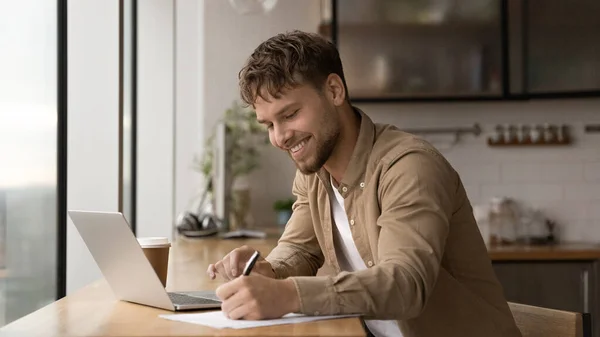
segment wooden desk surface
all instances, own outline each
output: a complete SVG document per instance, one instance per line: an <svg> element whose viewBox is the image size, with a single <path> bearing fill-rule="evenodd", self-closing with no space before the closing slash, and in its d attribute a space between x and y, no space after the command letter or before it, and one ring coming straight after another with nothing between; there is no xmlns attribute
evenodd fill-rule
<svg viewBox="0 0 600 337"><path fill-rule="evenodd" d="M0 336L42 336L46 337L73 336L234 336L366 336L358 317L297 324L236 330L232 329L214 329L199 325L172 321L158 317L159 314L173 314L169 311L116 300L107 283L102 279L72 294L14 322L0 329ZM208 279L205 273L208 264L217 260L236 247L246 244L260 250L262 254L267 254L276 244L276 238L262 239L227 240L209 239L190 240L180 239L175 242L171 251L167 290L175 291L215 289L222 281Z"/></svg>

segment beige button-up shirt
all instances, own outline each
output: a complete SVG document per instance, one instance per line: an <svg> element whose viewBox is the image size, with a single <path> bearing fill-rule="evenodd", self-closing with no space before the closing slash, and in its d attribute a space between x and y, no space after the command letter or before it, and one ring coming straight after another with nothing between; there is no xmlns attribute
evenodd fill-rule
<svg viewBox="0 0 600 337"><path fill-rule="evenodd" d="M472 208L458 174L436 149L425 141L389 125L374 124L366 114L356 108L361 117L360 132L351 160L338 189L343 198L354 241L367 269L354 272L341 271L336 258L332 229L333 221L329 195L333 193L329 175L324 169L313 175L296 174L292 190L297 199L293 207L293 213L277 246L267 257L278 278L292 277L300 297L302 313L312 315L345 314L362 314L365 319L396 319L405 337L521 336L494 273L489 256L473 215ZM334 269L335 275L315 276L325 262Z"/></svg>

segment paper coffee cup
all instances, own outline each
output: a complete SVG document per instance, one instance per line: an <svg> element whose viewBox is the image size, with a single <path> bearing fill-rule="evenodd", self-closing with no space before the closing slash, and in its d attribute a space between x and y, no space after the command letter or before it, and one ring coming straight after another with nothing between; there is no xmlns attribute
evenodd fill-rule
<svg viewBox="0 0 600 337"><path fill-rule="evenodd" d="M168 267L169 253L171 245L166 237L145 237L137 239L146 256L164 287L166 286Z"/></svg>

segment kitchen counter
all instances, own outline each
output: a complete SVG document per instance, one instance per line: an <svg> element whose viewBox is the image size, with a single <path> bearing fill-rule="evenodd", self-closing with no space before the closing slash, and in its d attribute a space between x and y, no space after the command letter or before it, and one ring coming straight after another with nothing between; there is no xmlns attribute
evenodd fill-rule
<svg viewBox="0 0 600 337"><path fill-rule="evenodd" d="M591 260L600 259L600 244L592 243L581 243L573 242L571 243L560 243L553 245L542 245L538 246L524 245L506 245L488 246L488 251L492 261L507 261L530 260Z"/></svg>
<svg viewBox="0 0 600 337"><path fill-rule="evenodd" d="M488 246L489 255L492 260L492 265L497 278L502 286L506 300L512 302L562 310L591 313L593 322L600 321L600 249L600 243L586 242L566 242L553 245L539 245ZM594 324L594 336L600 336L600 325Z"/></svg>
<svg viewBox="0 0 600 337"><path fill-rule="evenodd" d="M582 242L565 242L552 245L488 245L488 253L493 262L510 261L539 261L562 260L566 261L587 260L600 260L600 243ZM277 227L260 228L267 233L267 238L262 240L275 247L281 234L281 228ZM192 241L202 241L202 239L192 239ZM229 240L225 240L222 242L229 242Z"/></svg>

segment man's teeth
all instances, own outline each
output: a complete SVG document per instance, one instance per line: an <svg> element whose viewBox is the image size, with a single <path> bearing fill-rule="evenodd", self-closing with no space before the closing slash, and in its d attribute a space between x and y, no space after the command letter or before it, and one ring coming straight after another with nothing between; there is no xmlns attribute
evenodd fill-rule
<svg viewBox="0 0 600 337"><path fill-rule="evenodd" d="M291 148L291 151L295 153L296 152L303 148L306 143L306 141L302 141L302 142L295 146Z"/></svg>

